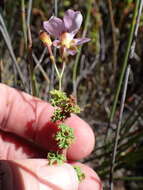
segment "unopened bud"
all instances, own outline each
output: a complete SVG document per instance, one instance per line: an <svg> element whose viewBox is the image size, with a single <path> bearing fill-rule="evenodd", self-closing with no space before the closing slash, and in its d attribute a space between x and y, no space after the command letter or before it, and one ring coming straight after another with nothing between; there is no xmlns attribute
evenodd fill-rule
<svg viewBox="0 0 143 190"><path fill-rule="evenodd" d="M41 31L39 37L40 39L45 45L50 46L52 45L52 42L50 37L46 32L42 31L42 33Z"/></svg>

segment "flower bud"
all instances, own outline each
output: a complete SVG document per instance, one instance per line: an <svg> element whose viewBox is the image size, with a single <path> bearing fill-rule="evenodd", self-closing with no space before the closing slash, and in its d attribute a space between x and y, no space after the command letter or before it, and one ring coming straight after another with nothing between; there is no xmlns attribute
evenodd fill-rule
<svg viewBox="0 0 143 190"><path fill-rule="evenodd" d="M42 33L41 31L39 37L40 39L45 45L50 46L52 45L52 42L50 37L46 32L42 31Z"/></svg>

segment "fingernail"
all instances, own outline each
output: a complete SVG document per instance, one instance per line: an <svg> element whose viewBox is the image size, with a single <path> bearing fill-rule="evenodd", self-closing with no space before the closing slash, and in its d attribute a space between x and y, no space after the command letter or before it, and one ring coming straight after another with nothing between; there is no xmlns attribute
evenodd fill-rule
<svg viewBox="0 0 143 190"><path fill-rule="evenodd" d="M6 162L8 161L2 160L0 162L0 190L13 190L13 183L12 172L10 167L8 163Z"/></svg>
<svg viewBox="0 0 143 190"><path fill-rule="evenodd" d="M73 190L78 189L78 179L73 168L73 167L68 164L64 164L60 166L60 165L49 166L45 165L44 166L39 168L38 173L42 178L42 179L46 180L46 182L45 184L52 189ZM43 183L42 186L40 187L43 187Z"/></svg>
<svg viewBox="0 0 143 190"><path fill-rule="evenodd" d="M39 179L39 189L42 190L46 190L47 188L54 189L59 189L58 184L56 184L56 178L53 173L55 173L54 168L52 167L50 167L50 176L49 173L49 167L46 163L46 165L44 165L39 168L38 167L37 173L39 177L40 181Z"/></svg>

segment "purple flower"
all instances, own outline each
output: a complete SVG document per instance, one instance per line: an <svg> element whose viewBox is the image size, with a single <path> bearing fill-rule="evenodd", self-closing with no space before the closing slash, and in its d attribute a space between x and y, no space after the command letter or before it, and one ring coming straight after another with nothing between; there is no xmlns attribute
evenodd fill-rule
<svg viewBox="0 0 143 190"><path fill-rule="evenodd" d="M54 16L52 16L49 20L44 22L43 24L44 28L48 33L58 39L53 41L53 45L58 48L63 47L61 48L65 48L68 53L69 54L74 56L77 51L77 45L80 45L89 41L91 39L87 38L74 38L74 37L77 33L79 30L83 20L83 18L80 12L78 11L74 11L70 9L65 12L63 19L63 20Z"/></svg>

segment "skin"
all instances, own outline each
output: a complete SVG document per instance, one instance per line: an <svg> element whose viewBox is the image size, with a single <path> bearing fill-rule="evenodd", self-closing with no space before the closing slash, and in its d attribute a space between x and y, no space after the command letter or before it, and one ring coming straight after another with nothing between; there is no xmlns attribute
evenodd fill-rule
<svg viewBox="0 0 143 190"><path fill-rule="evenodd" d="M73 114L66 122L70 127L74 128L74 132L76 137L76 141L73 144L65 153L69 161L61 166L48 166L46 156L48 150L47 143L48 145L48 140L46 136L46 131L48 127L48 123L53 112L53 107L49 104L37 98L31 96L25 93L9 87L3 84L0 84L0 148L0 189L11 190L28 190L32 189L37 190L88 190L101 190L102 186L101 182L97 174L92 169L87 166L75 161L85 157L90 154L94 147L95 143L94 135L89 125L77 116ZM86 178L79 185L77 177L72 165L80 165L85 174Z"/></svg>

